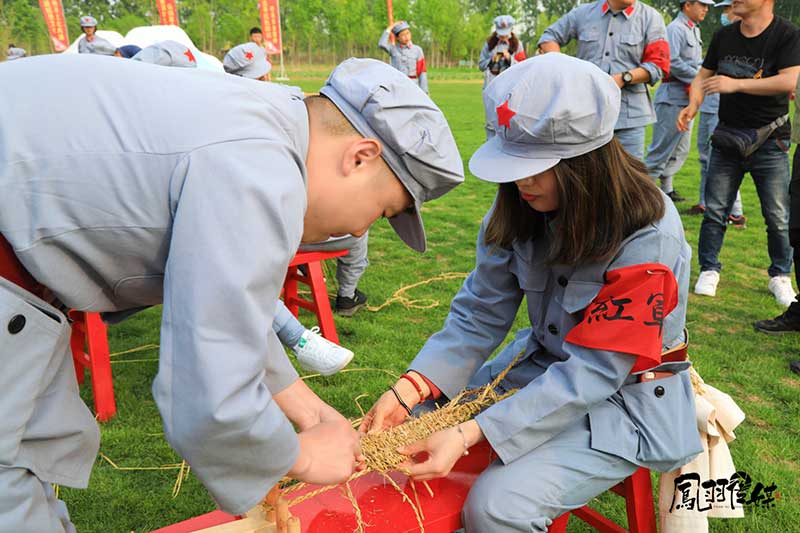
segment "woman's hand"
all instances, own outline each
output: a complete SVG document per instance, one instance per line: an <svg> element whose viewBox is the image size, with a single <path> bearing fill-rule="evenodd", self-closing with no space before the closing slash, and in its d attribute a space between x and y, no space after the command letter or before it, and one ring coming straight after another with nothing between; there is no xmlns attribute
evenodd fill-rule
<svg viewBox="0 0 800 533"><path fill-rule="evenodd" d="M448 475L457 461L463 456L468 448L485 438L476 421L472 420L455 427L436 432L425 439L398 449L399 453L409 456L409 460L399 465L398 469L405 471L413 480L422 481L443 477Z"/></svg>
<svg viewBox="0 0 800 533"><path fill-rule="evenodd" d="M390 390L383 394L363 418L358 430L362 434L372 431L378 431L396 426L404 422L409 414L400 403L394 393ZM421 401L420 392L406 379L401 378L395 383L394 388L410 410ZM418 373L411 371L407 375L416 382L422 392L422 397L428 397L431 393L429 387Z"/></svg>

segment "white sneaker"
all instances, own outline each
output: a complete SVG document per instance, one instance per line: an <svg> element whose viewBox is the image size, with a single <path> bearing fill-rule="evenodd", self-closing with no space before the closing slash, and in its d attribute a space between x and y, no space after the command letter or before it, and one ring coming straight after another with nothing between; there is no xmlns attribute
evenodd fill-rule
<svg viewBox="0 0 800 533"><path fill-rule="evenodd" d="M791 278L788 276L773 276L770 280L768 286L769 291L773 294L778 304L784 307L788 307L795 299L796 294L792 286Z"/></svg>
<svg viewBox="0 0 800 533"><path fill-rule="evenodd" d="M304 370L319 373L325 376L333 375L348 365L354 356L353 352L334 343L319 335L319 328L316 326L304 332L299 341L292 349L296 354L300 365Z"/></svg>
<svg viewBox="0 0 800 533"><path fill-rule="evenodd" d="M716 291L720 278L719 272L711 270L701 272L695 285L694 290L695 294L714 297L716 295Z"/></svg>

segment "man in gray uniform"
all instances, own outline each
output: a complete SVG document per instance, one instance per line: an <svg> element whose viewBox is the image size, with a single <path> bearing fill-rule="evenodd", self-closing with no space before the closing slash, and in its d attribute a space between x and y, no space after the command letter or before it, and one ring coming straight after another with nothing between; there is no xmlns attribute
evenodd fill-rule
<svg viewBox="0 0 800 533"><path fill-rule="evenodd" d="M347 421L298 379L270 325L288 264L302 242L318 242L337 235L362 235L377 218L385 216L408 245L424 252L425 235L420 216L421 203L438 197L463 181L463 164L443 113L410 80L379 60L350 59L335 69L318 96L305 97L297 89L230 76L78 55L41 57L0 65L0 244L9 242L0 280L0 354L3 368L0 386L0 531L60 531L73 529L49 483L85 488L98 446L98 429L79 396L69 353L69 326L61 308L103 312L113 321L163 301L159 371L152 387L169 443L188 461L222 510L239 515L255 505L283 475L322 484L342 482L361 462L357 435ZM52 297L43 299L9 281L15 263ZM99 73L107 82L64 91ZM72 129L77 122L92 130L91 139L74 137ZM59 117L42 130L46 117Z"/></svg>
<svg viewBox="0 0 800 533"><path fill-rule="evenodd" d="M12 43L10 43L7 52L7 60L9 61L18 59L26 57L28 53L24 49L17 47Z"/></svg>
<svg viewBox="0 0 800 533"><path fill-rule="evenodd" d="M578 58L590 61L612 76L622 90L619 118L615 127L615 135L629 153L640 159L644 157L645 125L655 122L656 117L646 84L656 85L669 70L669 50L663 18L654 8L635 0L598 0L592 3L579 5L544 31L537 44L542 52L560 51L560 47L574 39L578 40Z"/></svg>
<svg viewBox="0 0 800 533"><path fill-rule="evenodd" d="M105 39L96 35L97 23L96 19L91 16L82 16L80 19L81 28L84 33L85 37L78 42L78 52L81 53L107 55L113 55L116 51L116 47Z"/></svg>
<svg viewBox="0 0 800 533"><path fill-rule="evenodd" d="M670 49L670 65L669 74L662 79L661 85L657 88L655 98L655 108L657 120L653 127L652 141L645 160L649 175L661 180L661 190L675 202L685 201L673 188L673 176L681 168L687 157L690 147L691 130L684 132L678 130L676 124L679 113L688 103L688 90L702 63L702 41L698 24L704 20L710 5L714 5L713 0L681 0L681 12L666 28Z"/></svg>
<svg viewBox="0 0 800 533"><path fill-rule="evenodd" d="M390 55L390 62L392 66L414 80L424 92L428 94L427 70L423 51L418 45L412 44L410 27L407 22L401 21L386 29L379 40L379 46ZM390 43L390 31L398 42L395 44Z"/></svg>

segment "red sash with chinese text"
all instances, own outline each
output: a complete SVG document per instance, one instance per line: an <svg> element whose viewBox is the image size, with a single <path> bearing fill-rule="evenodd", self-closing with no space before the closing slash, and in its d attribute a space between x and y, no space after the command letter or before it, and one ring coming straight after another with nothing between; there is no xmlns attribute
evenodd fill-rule
<svg viewBox="0 0 800 533"><path fill-rule="evenodd" d="M676 306L678 301L677 282L671 270L664 265L655 263L629 266L607 271L605 285L584 311L584 319L568 333L565 340L582 347L626 353L638 357L631 372L642 371L660 364L663 342L663 320Z"/></svg>

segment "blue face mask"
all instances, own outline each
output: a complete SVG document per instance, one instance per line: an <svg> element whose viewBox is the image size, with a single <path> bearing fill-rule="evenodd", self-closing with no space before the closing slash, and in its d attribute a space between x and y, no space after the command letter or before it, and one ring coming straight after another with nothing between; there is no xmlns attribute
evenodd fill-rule
<svg viewBox="0 0 800 533"><path fill-rule="evenodd" d="M720 21L722 25L722 26L726 26L732 23L732 21L730 21L725 13L722 13L720 16Z"/></svg>

